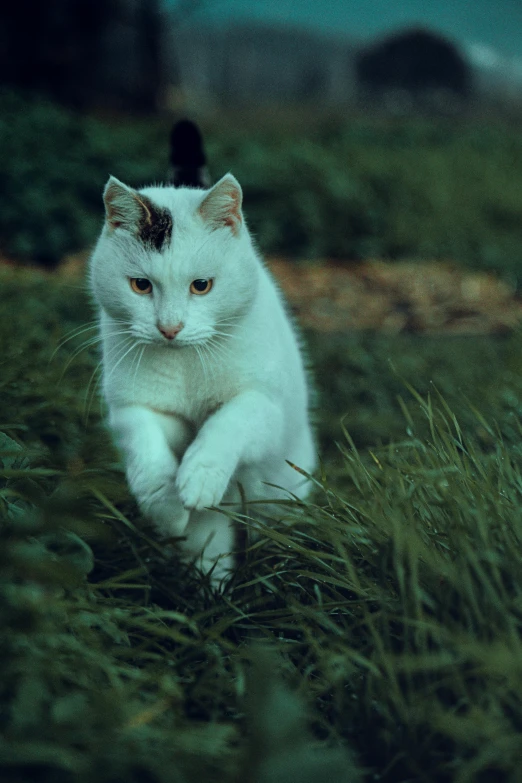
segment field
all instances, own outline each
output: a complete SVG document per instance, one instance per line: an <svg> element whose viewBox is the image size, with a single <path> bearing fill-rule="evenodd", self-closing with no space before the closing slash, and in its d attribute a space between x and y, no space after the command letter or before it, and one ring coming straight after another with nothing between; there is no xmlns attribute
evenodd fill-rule
<svg viewBox="0 0 522 783"><path fill-rule="evenodd" d="M177 561L175 551L159 544L129 497L118 457L105 430L96 387L97 346L81 271L73 264L51 272L29 266L0 265L3 298L0 326L1 361L0 596L2 675L0 686L0 777L5 783L115 781L255 783L387 781L519 781L522 716L522 502L522 336L515 317L501 328L468 329L468 334L441 328L369 328L302 320L317 388L316 422L322 463L310 501L274 504L271 525L259 523L248 504L236 521L246 540L237 572L223 594L216 594L198 574ZM499 240L489 257L482 243L474 256L447 252L465 270L491 269L506 281L500 312L519 304L515 293L521 252L514 227L509 247ZM269 250L289 250L280 239L270 245L268 224L258 211L259 240ZM85 245L74 237L48 254L47 261ZM268 181L265 146L247 148ZM280 260L289 286L304 265ZM14 242L29 236L19 212L19 229L2 232ZM311 306L303 291L292 303L304 316ZM271 218L280 229L285 201L282 194ZM461 247L472 247L472 231L465 230ZM482 236L493 237L492 223L484 224ZM78 172L87 163L77 149ZM326 223L329 213L319 213L316 225ZM30 261L31 245L17 257ZM324 243L319 255L336 254ZM405 207L401 219L412 230ZM497 139L513 132L496 129Z"/></svg>

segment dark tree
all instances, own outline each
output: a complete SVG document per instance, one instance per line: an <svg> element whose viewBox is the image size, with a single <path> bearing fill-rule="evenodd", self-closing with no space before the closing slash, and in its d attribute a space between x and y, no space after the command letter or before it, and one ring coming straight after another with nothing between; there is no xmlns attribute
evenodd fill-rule
<svg viewBox="0 0 522 783"><path fill-rule="evenodd" d="M364 51L358 57L356 63L357 77L362 88L371 93L380 93L388 90L399 89L405 90L414 96L434 90L447 90L461 97L469 96L471 88L471 72L469 66L455 45L441 36L426 30L416 29L394 35Z"/></svg>
<svg viewBox="0 0 522 783"><path fill-rule="evenodd" d="M84 103L88 98L97 74L98 53L101 37L116 8L116 0L22 0L2 4L0 10L0 81L10 86L42 92L63 102L75 105Z"/></svg>
<svg viewBox="0 0 522 783"><path fill-rule="evenodd" d="M161 42L161 21L159 0L140 0L137 9L137 23L139 34L139 47L137 52L138 62L138 76L135 91L136 108L145 112L156 111L158 98L161 91L163 79Z"/></svg>

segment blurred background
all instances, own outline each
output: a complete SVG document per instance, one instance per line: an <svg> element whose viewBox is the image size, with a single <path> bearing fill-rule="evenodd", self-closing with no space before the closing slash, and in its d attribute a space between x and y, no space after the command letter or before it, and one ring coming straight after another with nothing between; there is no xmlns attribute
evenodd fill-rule
<svg viewBox="0 0 522 783"><path fill-rule="evenodd" d="M522 1L516 0L15 0L0 3L0 402L0 615L3 681L0 685L0 778L2 782L269 781L270 758L276 779L296 779L283 768L285 744L310 781L358 779L344 759L337 777L326 755L316 779L308 750L352 744L369 780L390 783L409 781L520 781L521 674L522 288ZM170 551L143 527L101 417L99 338L85 284L85 263L103 222L102 190L110 174L136 187L166 180L170 129L182 116L196 120L202 129L213 180L232 170L244 187L246 219L301 324L317 388L314 416L325 494L318 490L307 509L280 506L276 531L250 548L232 591L219 598L170 561ZM313 743L293 719L301 710L278 684L267 683L267 704L251 702L260 724L247 723L243 693L252 667L247 642L267 639L281 652L284 677L312 707ZM272 721L283 701L290 705L288 716ZM253 768L240 775L239 755Z"/></svg>
<svg viewBox="0 0 522 783"><path fill-rule="evenodd" d="M231 169L244 185L247 213L262 250L270 255L351 263L369 258L443 260L500 275L516 289L522 280L522 138L522 5L511 0L400 0L325 0L321 3L308 0L106 0L18 0L0 9L0 252L7 259L53 266L72 253L86 251L95 239L102 215L100 194L109 172L136 186L165 179L168 157L168 133L173 121L185 115L197 120L204 130L213 177Z"/></svg>

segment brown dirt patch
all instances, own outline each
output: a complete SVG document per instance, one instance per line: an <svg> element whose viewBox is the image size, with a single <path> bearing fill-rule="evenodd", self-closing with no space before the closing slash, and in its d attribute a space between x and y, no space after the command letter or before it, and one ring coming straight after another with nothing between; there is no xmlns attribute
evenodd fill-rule
<svg viewBox="0 0 522 783"><path fill-rule="evenodd" d="M391 333L456 334L501 334L514 330L522 320L522 300L509 285L489 273L469 271L448 262L388 262L373 260L358 263L348 262L344 264L337 262L309 263L273 258L268 260L268 265L279 283L300 323L304 326L321 332L371 330ZM15 274L42 276L46 275L80 279L85 275L87 253L69 256L56 270L46 272L39 268L21 267L5 258L0 258L0 267Z"/></svg>
<svg viewBox="0 0 522 783"><path fill-rule="evenodd" d="M361 263L308 265L273 258L268 264L279 282L302 325L322 331L378 330L392 333L409 332L429 334L458 334L505 333L516 327L522 319L522 302L509 285L490 274L465 270L449 263L439 262L387 262L372 260Z"/></svg>

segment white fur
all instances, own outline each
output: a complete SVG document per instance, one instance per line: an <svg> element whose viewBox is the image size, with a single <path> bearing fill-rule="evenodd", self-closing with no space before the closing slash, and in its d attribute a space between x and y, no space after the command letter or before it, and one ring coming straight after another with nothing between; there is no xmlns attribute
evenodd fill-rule
<svg viewBox="0 0 522 783"><path fill-rule="evenodd" d="M151 187L139 191L159 207L167 208L173 215L172 240L162 252L147 249L130 229L105 225L91 260L90 281L99 309L103 351L103 389L114 439L124 455L129 485L143 512L151 518L162 536L185 536L181 544L186 556L196 560L205 572L214 566L213 579L218 580L232 567L233 531L225 515L207 508L224 501L238 503L240 482L248 500L288 497L287 491L304 498L309 482L287 464L286 459L311 473L316 465L315 448L308 414L309 396L299 343L273 280L255 252L241 212L241 188L229 174L209 191L167 187ZM148 278L154 286L152 295L137 295L130 287L129 278ZM211 293L199 297L189 292L192 280L213 278ZM156 324L172 325L185 324L175 339L170 341L161 335Z"/></svg>

